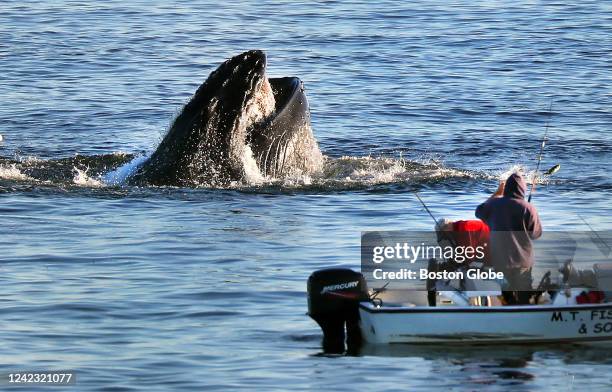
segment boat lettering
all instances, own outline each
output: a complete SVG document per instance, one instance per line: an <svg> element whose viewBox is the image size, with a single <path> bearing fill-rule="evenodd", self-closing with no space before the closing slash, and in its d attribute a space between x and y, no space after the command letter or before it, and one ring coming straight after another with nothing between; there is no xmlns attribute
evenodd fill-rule
<svg viewBox="0 0 612 392"><path fill-rule="evenodd" d="M612 310L594 310L592 311L591 312L591 320L612 320Z"/></svg>
<svg viewBox="0 0 612 392"><path fill-rule="evenodd" d="M580 315L580 311L565 311L567 312L555 311L557 312L553 312L551 318L551 322L577 321L581 321L583 319L578 316Z"/></svg>
<svg viewBox="0 0 612 392"><path fill-rule="evenodd" d="M611 333L612 331L612 322L608 322L604 323L597 323L595 324L593 329L593 333L597 334L602 333Z"/></svg>
<svg viewBox="0 0 612 392"><path fill-rule="evenodd" d="M572 321L575 321L576 319L576 315L580 313L577 311L571 311L569 312L572 316Z"/></svg>
<svg viewBox="0 0 612 392"><path fill-rule="evenodd" d="M552 313L551 322L564 321L563 317L562 312L554 312Z"/></svg>
<svg viewBox="0 0 612 392"><path fill-rule="evenodd" d="M325 286L321 291L320 294L324 294L330 291L342 290L357 287L359 283L359 281L355 281L351 282L346 282L344 283Z"/></svg>

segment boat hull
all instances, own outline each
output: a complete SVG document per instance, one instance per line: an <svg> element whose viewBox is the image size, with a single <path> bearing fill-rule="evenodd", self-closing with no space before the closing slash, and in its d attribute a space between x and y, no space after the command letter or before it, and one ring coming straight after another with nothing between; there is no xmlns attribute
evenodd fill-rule
<svg viewBox="0 0 612 392"><path fill-rule="evenodd" d="M504 343L584 342L589 341L612 340L612 303L585 305L557 306L514 306L492 307L398 307L386 306L378 307L368 302L362 302L359 307L360 317L360 328L365 341L375 344L406 343Z"/></svg>

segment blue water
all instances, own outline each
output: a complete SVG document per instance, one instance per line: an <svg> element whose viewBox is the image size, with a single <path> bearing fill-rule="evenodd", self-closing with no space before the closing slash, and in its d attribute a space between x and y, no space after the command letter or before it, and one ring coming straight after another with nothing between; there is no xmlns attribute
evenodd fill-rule
<svg viewBox="0 0 612 392"><path fill-rule="evenodd" d="M181 6L168 1L97 2L59 1L3 1L0 5L0 172L0 266L1 336L0 370L73 369L78 372L78 390L353 390L359 388L375 390L608 390L612 388L610 349L567 346L462 349L365 347L360 356L320 357L320 332L306 312L305 281L314 269L334 265L358 267L361 230L431 229L431 222L410 191L418 188L437 216L470 218L476 205L495 189L497 178L517 165L533 171L547 120L551 126L541 168L561 163L561 171L538 187L534 200L547 230L585 230L579 214L595 229L609 230L612 223L610 160L612 156L612 4L585 0L576 5L544 2L294 2L284 1L192 2ZM103 185L97 175L76 175L89 166L74 162L75 153L111 167L110 160L149 152L156 147L174 116L213 69L224 60L246 49L266 50L269 76L298 76L303 80L311 107L313 128L322 150L331 159L347 157L334 181L220 189L155 188ZM29 172L28 165L38 167L42 174Z"/></svg>

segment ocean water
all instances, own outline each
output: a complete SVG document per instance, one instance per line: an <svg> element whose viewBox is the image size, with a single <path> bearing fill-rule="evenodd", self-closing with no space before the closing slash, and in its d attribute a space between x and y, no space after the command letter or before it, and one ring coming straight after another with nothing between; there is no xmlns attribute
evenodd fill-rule
<svg viewBox="0 0 612 392"><path fill-rule="evenodd" d="M76 390L154 391L181 390L458 390L608 390L612 388L610 348L565 345L513 347L365 347L355 356L321 356L320 330L306 315L306 279L314 269L337 265L358 268L360 232L368 230L429 229L433 225L411 191L418 190L437 216L470 219L476 206L494 190L498 179L518 166L533 172L547 121L550 125L541 168L561 164L561 171L539 184L533 198L546 230L587 230L581 216L596 230L609 230L612 223L610 160L612 156L612 4L600 1L564 2L433 2L247 1L225 2L195 1L179 5L166 1L3 1L0 5L0 218L1 371L53 369L73 369L78 372ZM241 186L224 189L105 185L101 173L155 149L175 115L212 70L224 60L249 48L266 50L269 76L300 76L310 103L313 130L331 166L325 178Z"/></svg>

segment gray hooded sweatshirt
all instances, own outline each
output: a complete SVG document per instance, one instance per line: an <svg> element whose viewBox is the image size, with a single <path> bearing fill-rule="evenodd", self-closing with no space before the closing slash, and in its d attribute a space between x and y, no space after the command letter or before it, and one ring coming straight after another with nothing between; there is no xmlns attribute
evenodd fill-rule
<svg viewBox="0 0 612 392"><path fill-rule="evenodd" d="M476 216L485 222L491 230L490 245L490 252L493 266L502 271L513 268L531 268L534 263L532 241L542 236L542 226L535 207L525 200L526 186L524 179L518 174L512 174L506 181L503 197L491 198L477 207Z"/></svg>

